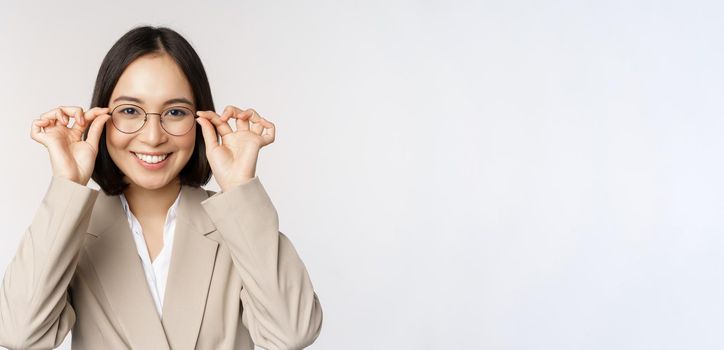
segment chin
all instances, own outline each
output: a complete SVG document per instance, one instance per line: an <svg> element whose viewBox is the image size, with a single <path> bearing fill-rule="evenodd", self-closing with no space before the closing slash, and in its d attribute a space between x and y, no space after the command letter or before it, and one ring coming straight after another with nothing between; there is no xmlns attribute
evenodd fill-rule
<svg viewBox="0 0 724 350"><path fill-rule="evenodd" d="M141 179L130 179L131 183L139 187L149 190L156 190L164 187L168 185L172 180L165 178L159 178L157 179L149 177L146 177Z"/></svg>

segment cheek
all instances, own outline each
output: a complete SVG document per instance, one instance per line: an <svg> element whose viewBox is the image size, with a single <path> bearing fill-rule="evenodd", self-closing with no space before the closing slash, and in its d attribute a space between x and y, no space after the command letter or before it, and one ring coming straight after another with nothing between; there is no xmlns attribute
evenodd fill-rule
<svg viewBox="0 0 724 350"><path fill-rule="evenodd" d="M120 155L126 152L125 149L130 141L131 137L129 135L118 132L113 128L106 128L106 145L111 156L115 156Z"/></svg>
<svg viewBox="0 0 724 350"><path fill-rule="evenodd" d="M186 135L182 138L181 138L177 144L180 152L182 150L185 152L189 154L193 153L195 145L195 134L193 129L192 131L188 133L191 135Z"/></svg>

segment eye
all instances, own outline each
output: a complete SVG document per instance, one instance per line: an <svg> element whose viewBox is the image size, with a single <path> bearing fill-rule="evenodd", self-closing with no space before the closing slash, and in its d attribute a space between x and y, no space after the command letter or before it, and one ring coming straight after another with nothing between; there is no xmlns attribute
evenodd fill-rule
<svg viewBox="0 0 724 350"><path fill-rule="evenodd" d="M116 111L112 114L122 116L126 118L135 118L144 116L144 114L140 108L132 105L122 105L118 107L117 107Z"/></svg>
<svg viewBox="0 0 724 350"><path fill-rule="evenodd" d="M176 117L179 118L184 117L190 114L190 111L187 110L183 108L173 108L168 110L167 110L165 114L172 117Z"/></svg>

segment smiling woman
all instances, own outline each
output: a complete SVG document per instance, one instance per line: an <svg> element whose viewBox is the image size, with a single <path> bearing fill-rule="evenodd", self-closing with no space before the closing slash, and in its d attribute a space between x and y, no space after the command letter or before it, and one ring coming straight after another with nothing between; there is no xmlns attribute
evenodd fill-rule
<svg viewBox="0 0 724 350"><path fill-rule="evenodd" d="M102 64L96 83L92 105L110 107L112 115L111 123L107 123L100 142L99 152L92 178L109 194L119 194L134 184L144 183L142 187L160 190L162 185L178 188L179 184L197 186L207 183L210 178L211 170L207 160L203 155L205 150L201 129L195 127L194 116L188 116L192 122L188 133L181 135L171 135L165 128L166 107L177 104L190 108L192 112L199 110L213 110L214 106L207 78L201 62L197 55L183 54L194 51L173 50L178 44L159 49L154 42L146 42L149 46L134 52L132 45L139 46L141 43L121 40L111 50ZM146 167L134 153L149 155L170 154L175 152L166 163L171 163L162 171L147 172L143 170L161 170ZM136 103L136 123L128 120L129 113L124 102ZM103 76L104 72L116 72L110 67L126 66L120 76ZM163 113L147 113L164 110ZM145 127L144 132L135 132ZM174 175L178 175L174 184ZM107 137L107 143L102 142Z"/></svg>
<svg viewBox="0 0 724 350"><path fill-rule="evenodd" d="M141 56L129 65L119 79L111 95L112 122L106 124L105 132L107 151L112 161L124 175L125 191L135 194L139 189L161 191L166 187L173 193L178 192L181 178L177 176L190 159L195 148L196 134L190 132L196 124L193 112L187 108L195 109L194 104L189 102L186 107L164 110L171 102L180 100L193 101L193 93L190 85L184 74L172 58L167 54ZM174 121L172 112L183 113L185 109L185 114ZM132 101L140 106L117 104L122 101ZM154 111L163 111L163 113L146 114L145 110ZM102 177L102 173L96 173L94 177ZM182 96L167 100L169 96Z"/></svg>
<svg viewBox="0 0 724 350"><path fill-rule="evenodd" d="M72 329L73 349L131 348L136 349L253 349L255 345L268 349L300 349L314 342L321 330L322 308L305 266L288 237L279 230L277 212L255 171L260 149L274 141L275 125L253 110L227 106L221 115L215 113L210 88L202 63L191 45L174 30L147 26L132 29L114 44L100 66L90 110L74 106L57 107L32 122L31 137L48 149L54 173L41 207L23 236L19 250L7 268L0 291L0 345L10 348L50 348L59 346ZM221 189L219 193L202 188L213 174ZM92 177L102 191L85 186ZM236 131L228 122L234 118Z"/></svg>

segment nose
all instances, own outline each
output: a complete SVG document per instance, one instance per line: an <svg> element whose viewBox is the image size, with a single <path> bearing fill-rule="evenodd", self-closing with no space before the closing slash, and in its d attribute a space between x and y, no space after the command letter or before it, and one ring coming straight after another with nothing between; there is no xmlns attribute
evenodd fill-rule
<svg viewBox="0 0 724 350"><path fill-rule="evenodd" d="M166 141L166 134L161 125L160 116L156 114L152 114L148 113L147 118L148 118L139 135L142 141L150 145L151 146L155 146L162 143Z"/></svg>

